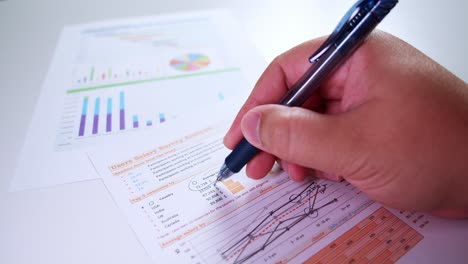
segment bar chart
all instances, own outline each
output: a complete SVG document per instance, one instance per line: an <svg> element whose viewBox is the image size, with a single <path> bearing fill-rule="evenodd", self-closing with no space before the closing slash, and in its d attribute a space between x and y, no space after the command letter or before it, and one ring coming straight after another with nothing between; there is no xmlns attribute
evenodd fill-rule
<svg viewBox="0 0 468 264"><path fill-rule="evenodd" d="M109 27L80 31L80 42L77 48L76 57L69 74L70 85L65 88L65 96L62 114L59 121L55 147L56 151L71 150L85 146L96 146L102 143L110 143L112 138L141 131L159 129L191 115L193 120L208 120L214 112L222 112L224 107L235 107L231 102L243 102L251 87L245 83L245 78L231 56L220 51L222 44L217 27L211 24L210 19L199 20L183 20L168 24L155 23Z"/></svg>
<svg viewBox="0 0 468 264"><path fill-rule="evenodd" d="M139 115L134 113L131 117L132 122L130 127L126 126L125 92L120 90L118 97L118 112L115 113L118 115L117 122L113 124L114 115L113 110L114 109L113 103L117 101L110 97L105 100L101 100L101 96L94 99L94 105L90 107L90 99L88 95L82 98L81 113L77 137L83 137L88 135L85 132L89 125L91 128L90 135L96 135L99 133L111 133L117 131L123 131L127 129L134 129L141 128ZM155 124L161 124L166 122L166 113L162 112L152 114L153 119L147 119L144 123L146 127L151 127ZM101 101L106 101L106 111L105 113L101 113ZM89 115L92 114L91 121ZM105 118L101 117L104 114ZM171 117L175 119L175 116ZM102 123L103 120L105 124Z"/></svg>
<svg viewBox="0 0 468 264"><path fill-rule="evenodd" d="M173 79L160 79L133 83L121 83L105 86L97 86L90 89L72 89L68 91L63 110L63 115L61 119L57 133L56 150L68 150L88 145L96 145L113 137L144 130L159 129L182 118L191 116L196 120L211 118L214 111L223 111L227 109L237 110L240 105L236 107L232 102L240 103L244 100L237 100L241 96L247 96L238 93L239 81L242 77L240 71L234 69L225 71L207 73L203 75L187 75ZM233 192L238 191L237 186L232 185Z"/></svg>
<svg viewBox="0 0 468 264"><path fill-rule="evenodd" d="M235 181L231 179L224 181L223 183L228 190L233 194L235 194L243 190L244 188L244 186L239 182Z"/></svg>
<svg viewBox="0 0 468 264"><path fill-rule="evenodd" d="M119 67L102 65L81 66L82 69L78 69L76 74L75 85L82 85L118 81L135 79L143 77L153 77L157 76L160 71L159 66L154 64L150 65L140 66Z"/></svg>
<svg viewBox="0 0 468 264"><path fill-rule="evenodd" d="M144 79L161 78L164 74L171 73L168 68L177 70L172 73L177 74L177 71L184 72L194 72L202 70L211 70L207 67L211 64L211 60L208 55L196 53L186 53L184 54L176 54L172 59L166 58L167 62L161 62L161 60L156 60L159 62L150 62L138 59L132 59L135 61L126 64L122 63L114 65L108 63L104 64L78 65L75 71L75 79L74 86L83 87L87 85L91 85L111 83L128 81L132 81Z"/></svg>

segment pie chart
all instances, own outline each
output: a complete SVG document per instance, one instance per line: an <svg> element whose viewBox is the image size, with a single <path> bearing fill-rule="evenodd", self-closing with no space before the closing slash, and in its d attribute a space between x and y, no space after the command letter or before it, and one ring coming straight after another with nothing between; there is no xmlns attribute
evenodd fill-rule
<svg viewBox="0 0 468 264"><path fill-rule="evenodd" d="M210 64L210 60L209 57L203 54L195 53L189 53L183 55L179 57L173 58L170 62L170 66L177 70L184 71L196 71L203 68L208 66Z"/></svg>

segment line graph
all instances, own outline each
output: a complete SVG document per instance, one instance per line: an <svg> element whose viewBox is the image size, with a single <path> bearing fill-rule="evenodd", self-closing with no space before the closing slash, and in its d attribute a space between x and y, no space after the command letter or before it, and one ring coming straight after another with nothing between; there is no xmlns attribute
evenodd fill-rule
<svg viewBox="0 0 468 264"><path fill-rule="evenodd" d="M243 263L255 255L264 250L272 243L289 231L299 223L305 219L318 217L318 211L327 206L339 200L335 198L321 206L316 207L317 195L325 193L328 184L318 184L313 182L298 194L292 194L288 201L268 213L256 226L240 239L236 241L221 253L223 259L227 261L234 258L233 263L238 264ZM307 205L304 209L293 215L290 214L303 205Z"/></svg>
<svg viewBox="0 0 468 264"><path fill-rule="evenodd" d="M311 177L300 183L291 180L283 170L276 170L261 182L244 177L238 177L217 186L212 184L217 172L218 167L214 165L220 162L213 151L219 149L219 138L213 141L207 137L206 141L198 141L186 148L179 149L156 160L148 158L152 166L141 166L138 170L146 179L146 183L156 184L151 188L143 190L137 198L132 193L127 199L137 215L145 214L143 221L153 232L149 233L143 229L141 234L147 235L156 256L162 251L178 259L177 263L232 263L236 264L297 262L307 260L338 234L361 218L353 218L374 203L366 195L347 182L334 182ZM164 186L159 179L163 179L176 168L181 171L190 166L192 157L194 161L207 160L208 163L192 163L200 165L196 171L187 174L183 181L168 180ZM128 186L121 184L119 179L119 186L127 192ZM190 203L182 209L177 205ZM139 227L141 220L136 220L135 226ZM213 154L213 160L206 159Z"/></svg>
<svg viewBox="0 0 468 264"><path fill-rule="evenodd" d="M299 184L292 181L286 181L280 177L270 183L278 187L257 199L253 196L239 195L250 201L246 206L242 206L214 222L209 221L201 224L204 228L195 232L182 243L175 243L171 248L180 252L191 252L186 256L201 263L231 263L235 264L254 263L277 263L295 261L299 257L305 260L303 255L310 257L317 249L316 245L330 234L361 212L373 204L369 198L347 182L331 182L313 178L306 182ZM260 188L268 191L269 187L265 185ZM251 189L246 184L246 190Z"/></svg>

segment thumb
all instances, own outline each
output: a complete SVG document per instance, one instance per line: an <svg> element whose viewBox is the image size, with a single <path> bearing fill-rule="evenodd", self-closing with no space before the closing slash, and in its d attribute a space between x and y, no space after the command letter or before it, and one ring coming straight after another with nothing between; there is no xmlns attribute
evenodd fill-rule
<svg viewBox="0 0 468 264"><path fill-rule="evenodd" d="M337 115L324 115L302 108L277 105L262 105L254 108L245 114L241 123L241 128L245 138L253 145L260 149L288 162L330 173L343 174L350 170L353 164L357 159L356 155L360 140L361 134L352 127L350 112Z"/></svg>

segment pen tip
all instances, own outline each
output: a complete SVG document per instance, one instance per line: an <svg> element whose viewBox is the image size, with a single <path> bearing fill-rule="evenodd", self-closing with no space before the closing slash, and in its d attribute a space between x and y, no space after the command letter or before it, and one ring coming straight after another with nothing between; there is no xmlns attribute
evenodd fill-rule
<svg viewBox="0 0 468 264"><path fill-rule="evenodd" d="M223 165L220 170L216 178L215 184L215 186L217 182L222 181L222 180L227 178L234 174L226 165L227 164L223 164Z"/></svg>

